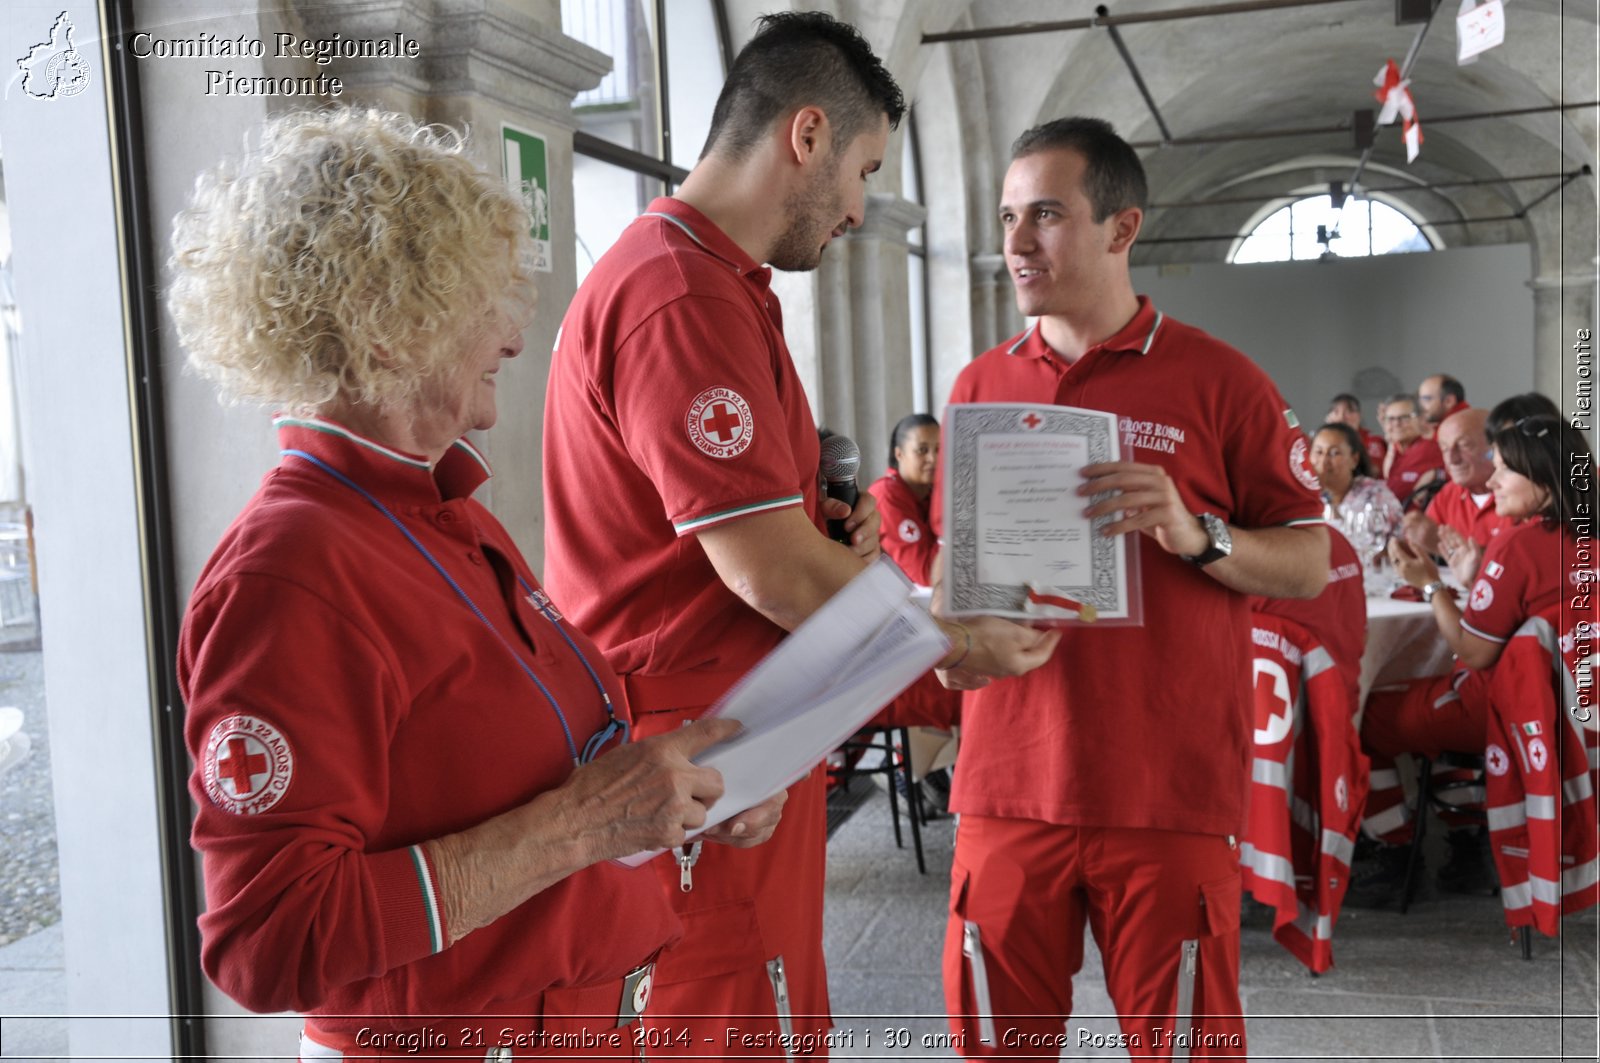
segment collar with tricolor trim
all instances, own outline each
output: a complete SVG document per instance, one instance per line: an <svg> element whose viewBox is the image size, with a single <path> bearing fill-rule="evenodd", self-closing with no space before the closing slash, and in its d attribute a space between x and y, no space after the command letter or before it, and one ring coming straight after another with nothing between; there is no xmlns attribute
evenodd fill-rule
<svg viewBox="0 0 1600 1063"><path fill-rule="evenodd" d="M703 249L727 263L743 276L764 285L770 284L771 269L757 262L713 222L697 209L678 199L671 197L656 197L641 217L661 220L681 231Z"/></svg>
<svg viewBox="0 0 1600 1063"><path fill-rule="evenodd" d="M1132 353L1141 355L1148 354L1164 319L1164 314L1154 308L1148 296L1139 295L1137 312L1117 333L1085 351L1085 355L1097 350ZM1006 350L1008 355L1041 358L1054 353L1044 341L1037 320Z"/></svg>
<svg viewBox="0 0 1600 1063"><path fill-rule="evenodd" d="M280 414L273 418L281 451L300 450L319 458L390 502L421 505L468 497L493 474L485 457L463 438L456 440L433 467L425 457L388 447L324 417Z"/></svg>

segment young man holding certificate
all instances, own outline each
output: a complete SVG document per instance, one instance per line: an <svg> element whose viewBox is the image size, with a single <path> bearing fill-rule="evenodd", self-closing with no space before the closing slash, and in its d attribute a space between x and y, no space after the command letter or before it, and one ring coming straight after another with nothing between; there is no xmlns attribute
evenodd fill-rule
<svg viewBox="0 0 1600 1063"><path fill-rule="evenodd" d="M1122 460L1083 466L1082 502L1090 519L1120 513L1099 534L1124 535L1139 561L1142 624L1070 627L1049 663L1022 678L972 685L951 807L960 812L944 970L948 1010L970 1056L1033 1054L1051 1059L1076 1038L1065 1029L1087 921L1099 943L1125 1046L1134 1057L1244 1053L1244 1027L1238 995L1240 878L1237 839L1246 819L1252 705L1247 594L1313 598L1326 583L1329 549L1304 435L1268 377L1236 349L1164 315L1132 289L1127 258L1142 223L1147 184L1138 156L1104 121L1071 117L1032 129L1017 140L1003 189L1004 250L1022 312L1037 323L969 364L953 387L950 404L1027 402L1115 413Z"/></svg>

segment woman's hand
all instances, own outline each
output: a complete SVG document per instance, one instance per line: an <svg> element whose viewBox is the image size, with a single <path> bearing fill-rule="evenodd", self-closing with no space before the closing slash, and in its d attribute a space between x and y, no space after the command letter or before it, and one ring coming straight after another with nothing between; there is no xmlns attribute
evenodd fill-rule
<svg viewBox="0 0 1600 1063"><path fill-rule="evenodd" d="M1454 575L1463 587L1472 587L1483 559L1484 548L1476 541L1462 535L1453 527L1444 524L1439 530L1439 545Z"/></svg>
<svg viewBox="0 0 1600 1063"><path fill-rule="evenodd" d="M763 843L770 839L781 819L783 809L789 793L784 790L765 801L704 832L703 837L709 840L739 848L749 848Z"/></svg>
<svg viewBox="0 0 1600 1063"><path fill-rule="evenodd" d="M536 894L577 871L602 861L681 844L687 831L703 826L709 809L724 792L720 772L692 764L692 756L739 733L738 721L716 718L697 721L676 731L620 746L575 769L562 785L537 795L527 803L466 830L428 841L450 943L495 920ZM770 833L770 811L761 806L761 815L747 822L746 834Z"/></svg>
<svg viewBox="0 0 1600 1063"><path fill-rule="evenodd" d="M1419 589L1440 578L1438 569L1426 554L1402 538L1394 538L1389 542L1388 555L1398 575L1406 584Z"/></svg>

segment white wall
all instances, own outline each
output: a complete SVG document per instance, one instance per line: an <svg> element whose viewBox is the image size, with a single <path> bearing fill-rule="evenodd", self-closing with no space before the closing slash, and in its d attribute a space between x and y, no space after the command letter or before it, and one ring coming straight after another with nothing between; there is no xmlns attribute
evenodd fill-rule
<svg viewBox="0 0 1600 1063"><path fill-rule="evenodd" d="M24 319L18 352L26 407L24 457L36 519L43 639L65 943L67 1009L69 1050L72 1057L159 1058L171 1053L152 733L151 670L144 630L144 596L129 387L105 93L96 4L9 0L0 10L0 53L9 63L48 38L58 15L66 9L74 23L73 44L89 67L89 85L76 95L33 99L11 78L0 111L7 195L12 218L16 291Z"/></svg>
<svg viewBox="0 0 1600 1063"><path fill-rule="evenodd" d="M1460 378L1473 405L1486 405L1533 388L1533 297L1528 285L1531 263L1528 245L1504 245L1360 259L1251 265L1202 264L1185 267L1141 267L1133 270L1135 290L1151 295L1157 307L1238 347L1271 375L1305 425L1321 423L1331 395L1348 390L1360 395L1368 427L1375 429L1375 401L1385 396L1363 392L1356 385L1357 374L1368 368L1387 369L1406 390L1414 390L1424 376L1443 371Z"/></svg>

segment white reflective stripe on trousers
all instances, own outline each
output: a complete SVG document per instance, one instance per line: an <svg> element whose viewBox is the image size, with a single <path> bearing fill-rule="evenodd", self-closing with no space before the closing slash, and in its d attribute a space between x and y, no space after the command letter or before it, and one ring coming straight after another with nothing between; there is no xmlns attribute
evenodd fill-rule
<svg viewBox="0 0 1600 1063"><path fill-rule="evenodd" d="M773 991L775 1010L784 1049L784 1059L791 1062L793 1058L793 1030L790 998L784 966L783 957L779 955L767 963L767 970Z"/></svg>
<svg viewBox="0 0 1600 1063"><path fill-rule="evenodd" d="M963 954L967 960L973 987L975 1004L978 1014L980 1043L995 1044L995 1033L991 1000L978 925L971 921L964 921Z"/></svg>
<svg viewBox="0 0 1600 1063"><path fill-rule="evenodd" d="M1180 959L1177 980L1177 996L1173 1035L1174 1049L1171 1059L1176 1060L1189 1058L1189 1043L1191 1039L1194 987L1198 961L1198 939L1188 939L1181 942Z"/></svg>
<svg viewBox="0 0 1600 1063"><path fill-rule="evenodd" d="M312 1061L341 1061L345 1058L342 1052L314 1041L302 1030L299 1036L299 1060L305 1063Z"/></svg>

